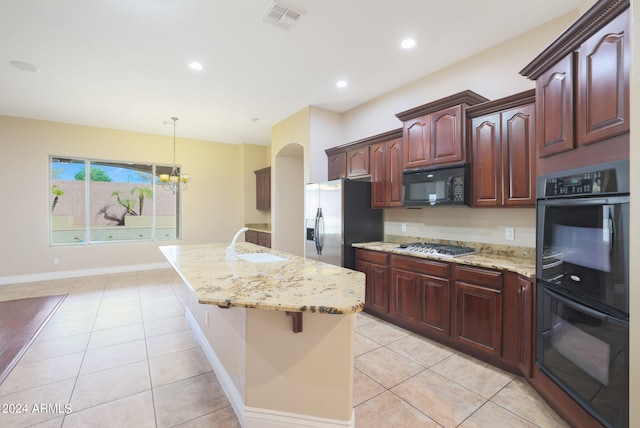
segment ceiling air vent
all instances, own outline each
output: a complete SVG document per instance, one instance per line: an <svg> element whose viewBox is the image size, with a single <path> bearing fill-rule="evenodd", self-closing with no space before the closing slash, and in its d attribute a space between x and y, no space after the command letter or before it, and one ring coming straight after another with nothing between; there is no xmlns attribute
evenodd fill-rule
<svg viewBox="0 0 640 428"><path fill-rule="evenodd" d="M262 17L262 22L268 23L290 31L302 14L292 10L284 6L276 4L276 3L272 1Z"/></svg>

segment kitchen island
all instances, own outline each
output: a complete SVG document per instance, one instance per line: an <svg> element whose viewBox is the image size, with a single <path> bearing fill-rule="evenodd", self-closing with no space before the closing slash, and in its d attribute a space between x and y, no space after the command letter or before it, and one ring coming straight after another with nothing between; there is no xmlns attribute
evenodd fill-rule
<svg viewBox="0 0 640 428"><path fill-rule="evenodd" d="M346 427L355 425L352 400L353 390L353 353L356 313L364 309L365 277L362 273L245 243L239 243L236 247L237 254L226 256L226 244L164 246L159 248L187 286L186 315L243 427L282 427L287 426Z"/></svg>

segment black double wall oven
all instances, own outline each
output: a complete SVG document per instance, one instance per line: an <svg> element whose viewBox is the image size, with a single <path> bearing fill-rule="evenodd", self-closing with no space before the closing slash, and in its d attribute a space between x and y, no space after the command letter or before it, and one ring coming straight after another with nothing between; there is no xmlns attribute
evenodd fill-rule
<svg viewBox="0 0 640 428"><path fill-rule="evenodd" d="M628 427L629 405L629 161L619 161L541 177L538 178L537 235L536 361L542 371L546 374L604 425L608 427Z"/></svg>

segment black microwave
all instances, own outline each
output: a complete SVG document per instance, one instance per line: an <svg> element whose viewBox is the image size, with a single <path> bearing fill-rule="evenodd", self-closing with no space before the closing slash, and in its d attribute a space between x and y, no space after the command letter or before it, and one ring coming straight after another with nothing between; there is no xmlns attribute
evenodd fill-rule
<svg viewBox="0 0 640 428"><path fill-rule="evenodd" d="M469 171L469 164L465 164L460 166L435 169L411 171L405 171L403 174L403 205L409 207L447 205L469 205L470 200Z"/></svg>

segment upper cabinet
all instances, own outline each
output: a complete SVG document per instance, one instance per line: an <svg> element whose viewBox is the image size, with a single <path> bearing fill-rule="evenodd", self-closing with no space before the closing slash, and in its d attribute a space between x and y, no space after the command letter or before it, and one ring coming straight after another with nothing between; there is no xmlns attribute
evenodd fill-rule
<svg viewBox="0 0 640 428"><path fill-rule="evenodd" d="M329 154L329 148L326 152L328 156L328 180L340 179L346 177L346 165L347 155L346 151L342 151L335 153Z"/></svg>
<svg viewBox="0 0 640 428"><path fill-rule="evenodd" d="M402 205L402 129L401 128L326 150L328 158L328 180L340 178L361 179L370 179L372 188L372 208L384 208Z"/></svg>
<svg viewBox="0 0 640 428"><path fill-rule="evenodd" d="M522 207L534 207L536 199L535 184L536 149L535 144L535 90L530 90L505 98L476 105L467 109L466 113L469 121L469 139L471 149L472 197L471 205L477 207L517 206Z"/></svg>
<svg viewBox="0 0 640 428"><path fill-rule="evenodd" d="M328 157L328 180L344 178L360 178L369 176L370 172L370 149L368 144L363 144L360 142L350 144L328 149L325 151Z"/></svg>
<svg viewBox="0 0 640 428"><path fill-rule="evenodd" d="M396 114L403 123L403 169L409 169L463 163L467 161L465 138L465 107L488 101L487 99L471 91L466 91Z"/></svg>
<svg viewBox="0 0 640 428"><path fill-rule="evenodd" d="M379 136L380 141L371 145L370 151L371 155L370 172L371 170L371 196L372 208L382 208L398 206L402 206L402 171L403 167L402 150L402 128Z"/></svg>
<svg viewBox="0 0 640 428"><path fill-rule="evenodd" d="M270 210L271 192L271 167L267 167L262 169L254 171L256 178L256 209L261 210Z"/></svg>
<svg viewBox="0 0 640 428"><path fill-rule="evenodd" d="M538 175L585 166L592 164L628 158L629 144L629 73L630 67L629 0L613 0L598 2L536 58L519 73L536 81L536 95Z"/></svg>

